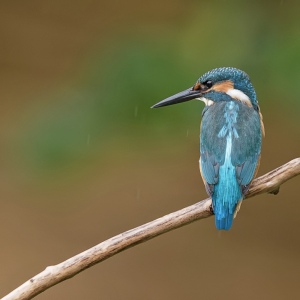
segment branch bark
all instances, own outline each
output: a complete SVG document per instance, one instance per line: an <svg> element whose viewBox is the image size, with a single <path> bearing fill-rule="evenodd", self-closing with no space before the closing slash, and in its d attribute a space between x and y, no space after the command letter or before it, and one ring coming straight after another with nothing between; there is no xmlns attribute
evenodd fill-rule
<svg viewBox="0 0 300 300"><path fill-rule="evenodd" d="M114 255L129 248L151 239L162 234L190 223L213 215L211 204L211 199L208 198L195 204L169 214L150 222L115 236L77 255L72 257L61 263L53 266L49 266L43 271L30 279L7 295L2 298L2 300L31 299L42 292L59 283L72 277L90 267L105 260ZM300 158L297 158L254 180L246 196L248 198L264 193L270 193L277 194L281 185L288 180L300 174Z"/></svg>

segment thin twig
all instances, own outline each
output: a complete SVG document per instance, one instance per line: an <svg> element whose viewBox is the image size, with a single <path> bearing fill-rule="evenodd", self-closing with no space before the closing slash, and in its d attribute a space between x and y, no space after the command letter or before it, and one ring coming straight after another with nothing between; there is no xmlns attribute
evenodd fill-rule
<svg viewBox="0 0 300 300"><path fill-rule="evenodd" d="M9 294L2 298L2 300L31 299L51 287L59 283L72 277L86 269L91 267L96 264L101 262L118 253L169 231L188 224L197 220L209 217L213 214L211 207L211 199L209 198L188 207L172 213L150 222L115 236L75 256L74 256L59 264L48 267L43 271L30 279ZM252 197L264 193L277 193L281 184L294 177L300 174L300 158L296 158L282 166L254 180L245 198Z"/></svg>

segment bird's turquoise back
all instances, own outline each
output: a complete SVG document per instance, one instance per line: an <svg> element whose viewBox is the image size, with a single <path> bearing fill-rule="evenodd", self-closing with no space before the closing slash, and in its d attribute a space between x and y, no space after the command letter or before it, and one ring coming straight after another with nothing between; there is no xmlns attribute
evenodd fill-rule
<svg viewBox="0 0 300 300"><path fill-rule="evenodd" d="M221 101L204 109L201 128L200 151L201 155L200 160L200 169L208 192L212 198L216 227L227 230L231 228L235 212L238 205L247 191L254 176L259 161L262 138L262 132L260 118L258 111L237 100L230 101Z"/></svg>

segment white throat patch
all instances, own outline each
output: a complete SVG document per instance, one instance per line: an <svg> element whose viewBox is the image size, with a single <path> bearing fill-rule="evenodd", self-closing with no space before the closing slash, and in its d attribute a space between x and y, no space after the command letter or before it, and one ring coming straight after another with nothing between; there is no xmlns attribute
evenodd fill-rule
<svg viewBox="0 0 300 300"><path fill-rule="evenodd" d="M210 106L214 104L214 102L213 101L208 99L204 97L200 97L202 98L196 98L196 99L204 102L206 106Z"/></svg>

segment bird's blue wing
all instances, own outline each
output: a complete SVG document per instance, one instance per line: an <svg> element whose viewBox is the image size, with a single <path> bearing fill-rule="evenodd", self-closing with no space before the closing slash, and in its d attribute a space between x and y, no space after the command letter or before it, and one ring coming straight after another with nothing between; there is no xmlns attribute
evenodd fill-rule
<svg viewBox="0 0 300 300"><path fill-rule="evenodd" d="M241 187L244 195L247 191L258 169L261 151L262 137L262 124L259 113L255 110L241 105L239 112L239 117L240 121L236 125L236 129L239 134L239 138L235 139L233 142L233 150L231 159L233 164L236 168L236 176L237 180Z"/></svg>
<svg viewBox="0 0 300 300"><path fill-rule="evenodd" d="M236 171L236 179L242 190L242 193L245 194L255 174L259 161L262 138L262 132L259 113L252 108L250 108L243 104L238 102L239 107L237 121L234 125L237 135L233 139L231 155L231 162ZM212 196L214 187L218 182L219 178L219 169L224 163L226 148L226 138L219 135L224 125L224 111L226 102L213 105L205 110L203 116L201 129L200 152L201 156L200 161L200 168L202 176L205 181L207 191Z"/></svg>
<svg viewBox="0 0 300 300"><path fill-rule="evenodd" d="M218 103L218 105L213 105L209 107L205 107L202 116L201 130L200 141L200 171L206 187L206 189L209 195L213 195L214 187L218 183L219 177L219 168L224 162L226 146L226 140L218 138L218 134L222 128L223 124L217 120L221 120L219 116L223 117L224 113L224 107L223 103Z"/></svg>

